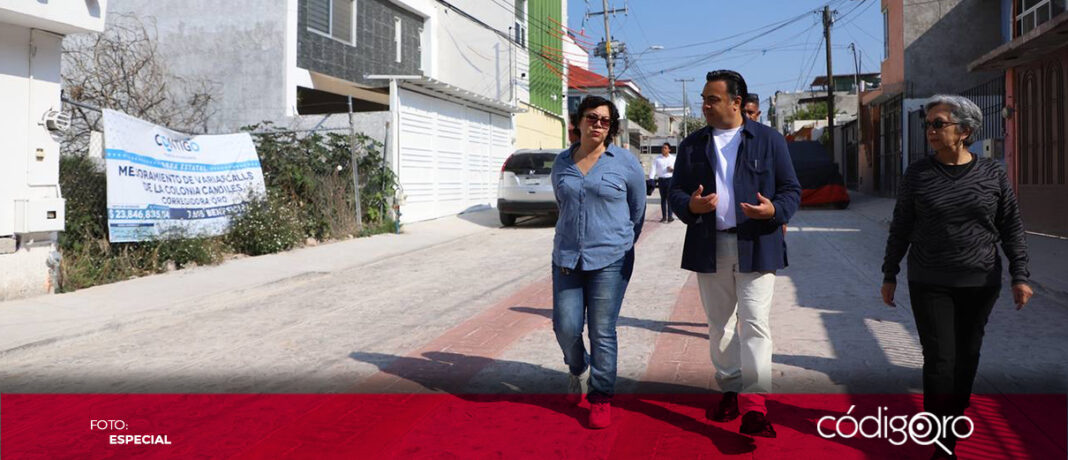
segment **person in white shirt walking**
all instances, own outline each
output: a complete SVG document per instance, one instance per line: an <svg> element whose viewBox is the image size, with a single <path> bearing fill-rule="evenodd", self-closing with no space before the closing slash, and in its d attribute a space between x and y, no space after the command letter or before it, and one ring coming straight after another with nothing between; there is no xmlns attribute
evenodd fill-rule
<svg viewBox="0 0 1068 460"><path fill-rule="evenodd" d="M657 186L660 196L660 203L662 215L660 222L673 222L674 218L670 208L668 199L671 180L674 170L675 156L671 154L671 147L670 143L666 142L662 145L661 156L655 159L651 169L649 178L657 181Z"/></svg>

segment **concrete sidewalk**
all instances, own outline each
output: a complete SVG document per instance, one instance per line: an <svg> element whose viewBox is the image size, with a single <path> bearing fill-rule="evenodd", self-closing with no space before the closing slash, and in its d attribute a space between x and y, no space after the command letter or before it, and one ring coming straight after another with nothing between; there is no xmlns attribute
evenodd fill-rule
<svg viewBox="0 0 1068 460"><path fill-rule="evenodd" d="M217 300L221 297L231 297L236 300L253 291L259 292L289 281L318 276L398 256L476 234L500 226L495 209L484 209L459 215L405 225L401 234L384 234L296 249L287 252L262 256L232 259L215 266L204 266L83 289L75 292L0 302L0 355L18 349L51 343L59 340L91 334L160 315L172 314L205 299Z"/></svg>
<svg viewBox="0 0 1068 460"><path fill-rule="evenodd" d="M1045 293L1055 298L1068 299L1068 239L1038 235L1029 233L1027 236L1030 260L1031 282L1037 294ZM850 209L888 228L892 217L895 199L879 197L856 192L850 192L852 200ZM1003 260L1004 266L1004 279L1008 285L1007 262Z"/></svg>

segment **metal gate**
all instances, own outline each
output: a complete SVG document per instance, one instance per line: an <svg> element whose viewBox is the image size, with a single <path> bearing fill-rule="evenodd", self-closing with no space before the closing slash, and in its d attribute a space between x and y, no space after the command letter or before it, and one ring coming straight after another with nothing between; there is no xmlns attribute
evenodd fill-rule
<svg viewBox="0 0 1068 460"><path fill-rule="evenodd" d="M844 137L843 148L843 163L841 166L843 170L843 178L847 188L855 190L858 186L858 173L859 163L858 159L859 143L859 120L853 120L845 125L841 131Z"/></svg>
<svg viewBox="0 0 1068 460"><path fill-rule="evenodd" d="M961 93L979 107L983 116L982 123L975 135L975 142L996 141L994 145L999 145L1005 136L1005 124L1001 113L1004 106L1005 95L1004 86L1004 77L999 76ZM925 115L923 108L909 112L907 119L909 124L909 164L921 159L927 155L934 154L926 140L926 131L922 128ZM990 152L995 159L1002 159L1000 150L995 152Z"/></svg>
<svg viewBox="0 0 1068 460"><path fill-rule="evenodd" d="M923 124L925 117L925 113L923 109L918 109L908 113L909 133L909 165L922 158L933 153L930 149L930 146L926 140L926 133Z"/></svg>
<svg viewBox="0 0 1068 460"><path fill-rule="evenodd" d="M1068 236L1068 213L1065 201L1068 196L1066 153L1065 133L1068 128L1065 111L1065 94L1068 89L1064 75L1065 69L1068 65L1068 48L1053 58L1018 67L1016 92L1018 103L1018 155L1017 172L1019 201L1025 226L1030 230L1045 233Z"/></svg>
<svg viewBox="0 0 1068 460"><path fill-rule="evenodd" d="M882 105L880 120L880 148L875 161L876 189L877 193L883 196L892 197L896 196L901 175L902 141L901 125L902 117L902 97L897 95Z"/></svg>

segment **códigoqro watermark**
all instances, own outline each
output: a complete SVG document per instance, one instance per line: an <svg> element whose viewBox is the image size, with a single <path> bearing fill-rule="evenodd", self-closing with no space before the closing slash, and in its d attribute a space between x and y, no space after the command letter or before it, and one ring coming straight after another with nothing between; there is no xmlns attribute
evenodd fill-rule
<svg viewBox="0 0 1068 460"><path fill-rule="evenodd" d="M845 416L836 417L828 415L820 418L817 423L817 430L820 436L826 439L831 439L836 437L849 438L860 436L870 439L885 439L895 446L900 446L910 441L925 446L935 444L948 454L953 453L940 440L950 434L959 439L966 439L974 433L974 423L966 416L945 416L941 417L929 412L922 412L909 416L903 415L891 416L884 414L888 407L878 407L876 414L864 416L859 419L851 415L856 405L851 405Z"/></svg>

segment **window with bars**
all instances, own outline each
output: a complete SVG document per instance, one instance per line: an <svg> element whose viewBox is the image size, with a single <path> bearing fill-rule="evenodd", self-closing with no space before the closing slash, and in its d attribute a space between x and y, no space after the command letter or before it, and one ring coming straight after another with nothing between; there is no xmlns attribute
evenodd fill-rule
<svg viewBox="0 0 1068 460"><path fill-rule="evenodd" d="M355 0L307 0L307 17L308 29L347 44L355 45L355 33L356 15Z"/></svg>
<svg viewBox="0 0 1068 460"><path fill-rule="evenodd" d="M1017 36L1021 36L1026 34L1035 28L1061 13L1063 13L1068 5L1068 0L1016 0L1016 24Z"/></svg>

